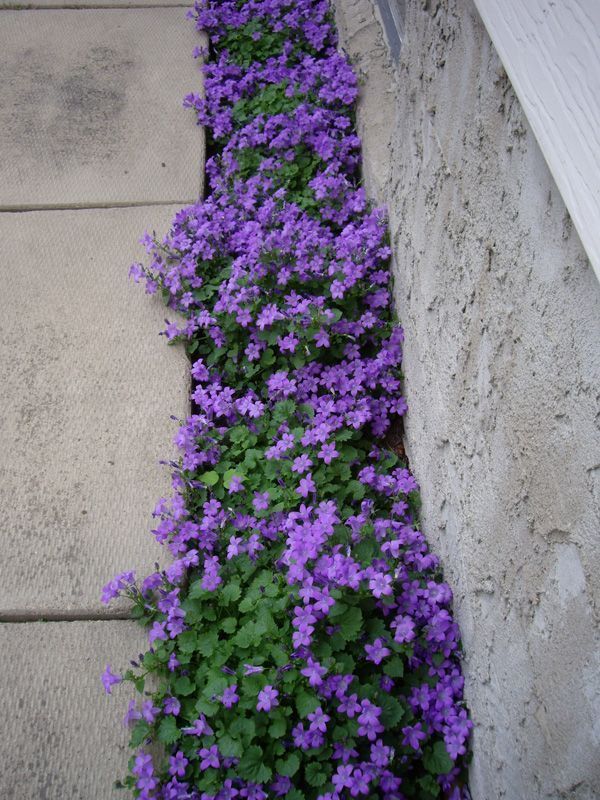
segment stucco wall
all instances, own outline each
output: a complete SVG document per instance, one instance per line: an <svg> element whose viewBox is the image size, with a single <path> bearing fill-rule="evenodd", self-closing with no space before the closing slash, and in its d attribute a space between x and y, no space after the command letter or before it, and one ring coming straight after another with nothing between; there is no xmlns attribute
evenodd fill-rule
<svg viewBox="0 0 600 800"><path fill-rule="evenodd" d="M406 443L411 465L422 486L424 532L443 561L463 635L468 699L475 724L471 789L475 800L558 798L581 800L600 797L600 656L598 626L600 588L600 288L535 139L471 0L411 0L406 3L405 38L399 64L390 68L379 22L370 0L336 0L341 40L364 79L358 120L366 154L365 177L370 193L388 203L394 248L396 304L405 330Z"/></svg>

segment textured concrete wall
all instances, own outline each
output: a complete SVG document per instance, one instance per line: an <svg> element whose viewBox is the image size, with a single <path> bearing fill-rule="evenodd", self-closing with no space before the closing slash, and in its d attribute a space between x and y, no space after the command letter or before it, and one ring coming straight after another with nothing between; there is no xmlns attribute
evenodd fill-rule
<svg viewBox="0 0 600 800"><path fill-rule="evenodd" d="M405 41L398 68L389 68L379 21L369 0L337 0L342 44L356 63L364 84L358 121L366 153L365 177L370 194L388 202L396 263L396 303L406 334L404 367L409 411L406 421L406 442L411 464L423 488L423 526L455 591L456 610L463 633L468 700L476 724L471 784L474 800L559 798L581 800L600 797L600 657L598 627L600 592L600 410L600 288L531 130L471 0L413 0L407 4Z"/></svg>

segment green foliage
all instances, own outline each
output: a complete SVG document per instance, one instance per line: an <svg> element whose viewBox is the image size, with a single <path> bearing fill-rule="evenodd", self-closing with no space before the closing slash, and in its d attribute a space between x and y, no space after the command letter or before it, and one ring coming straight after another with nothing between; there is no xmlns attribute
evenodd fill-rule
<svg viewBox="0 0 600 800"><path fill-rule="evenodd" d="M306 674L307 652L294 642L294 607L302 606L297 587L286 581L283 541L277 540L250 556L222 557L218 586L205 587L202 567L191 567L177 587L187 629L155 640L140 669L126 675L155 710L145 719L138 719L132 728L131 745L138 748L149 740L164 746L160 768L165 775L169 755L180 751L189 762L186 776L205 797L213 797L227 778L267 785L279 775L293 779L285 800L311 800L333 791L332 778L337 765L334 744L356 750L367 761L374 739L360 732L359 714L340 711L334 688L320 694L317 683ZM454 767L440 736L429 731L421 753L403 742L402 728L416 722L407 700L413 688L432 679L427 666L411 667L417 644L395 642L387 612L399 588L375 601L364 577L353 586L331 580L330 596L336 601L326 617L315 621L310 651L329 680L353 676L348 693L377 706L384 730L376 735L391 748L390 769L412 776L402 786L403 795L426 800L440 795L439 777ZM288 398L269 406L257 417L213 428L211 443L220 454L218 459L203 459L197 471L181 468L182 495L191 520L203 522L206 502L217 500L226 508L234 506L244 520L239 526L224 522L215 527L215 552L222 554L233 536L250 537L268 517L297 514L305 503L296 490L298 475L292 473L292 458L270 459L267 452L283 428L299 443L316 412L312 406ZM189 353L219 371L225 385L264 397L265 379L275 372L301 368L321 359L338 360L356 337L342 333L335 323L360 316L364 294L374 288L359 280L343 299L328 301L327 316L319 304L312 304L302 324L286 317L256 334L264 349L254 362L245 355L249 336L232 311L214 312L226 345L217 347L211 337L198 332L186 344ZM359 475L374 444L359 430L346 426L328 433L338 455L327 465L313 453L312 475L319 498L334 500L339 517L328 542L342 556L349 551L363 571L382 560L381 537L376 529L379 496ZM272 194L284 188L286 201L316 216L322 212L310 183L328 165L308 146L299 143L289 155L261 173ZM226 34L218 45L229 51L230 61L243 67L281 54L289 31L269 31L264 19L254 19ZM235 127L292 112L307 97L285 81L264 86L235 104L232 111ZM221 286L232 278L231 260L216 249L213 258L196 261L202 285L188 287L195 300L213 308ZM282 256L275 246L260 255L268 273L260 291L275 296L298 289L294 283L278 284ZM236 173L242 179L255 174L267 154L258 147L241 147L231 154L239 164ZM300 747L294 738L311 727L311 718L323 708L329 719L322 745ZM149 625L166 623L168 616L160 607L161 591L152 599L136 597L135 614ZM385 322L361 350L361 357L376 358L381 341L389 332ZM383 638L390 651L381 663L365 660L365 647ZM200 750L217 746L221 761L218 768L201 766ZM377 470L382 477L397 466L399 457L383 449ZM258 710L260 696L267 686L276 689L278 700L270 711ZM299 341L293 353L283 353L277 342L291 332ZM331 245L324 245L317 255L332 267L327 280L336 278ZM318 351L314 336L324 330L332 341L327 356ZM322 280L299 287L305 296L322 294ZM416 520L419 500L417 491L403 498ZM350 523L370 503L376 509L368 522ZM268 510L254 507L251 499L257 494L268 496ZM177 713L166 713L165 702L175 697L181 708ZM243 483L244 499L232 499L236 478ZM210 732L189 733L199 718ZM420 580L422 576L408 568L402 580ZM398 497L386 497L384 514ZM225 702L228 692L237 699Z"/></svg>

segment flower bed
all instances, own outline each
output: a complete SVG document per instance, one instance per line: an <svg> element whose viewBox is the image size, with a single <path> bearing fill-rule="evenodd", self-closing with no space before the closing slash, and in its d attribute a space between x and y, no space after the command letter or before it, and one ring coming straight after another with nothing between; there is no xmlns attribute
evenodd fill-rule
<svg viewBox="0 0 600 800"><path fill-rule="evenodd" d="M183 329L168 325L167 338L185 339L192 361L194 413L178 428L181 462L173 465L173 497L156 505L154 534L174 558L169 565L136 585L132 572L117 576L103 591L105 603L120 594L133 598L137 615L149 629L150 650L124 676L143 696L128 709L133 747L138 749L125 784L140 798L255 798L317 799L466 797L464 766L470 723L464 706L457 626L451 616L451 594L418 527L418 486L409 471L385 445L385 435L407 407L400 394L401 328L392 321L386 221L382 211L369 209L359 180L360 146L352 121L358 86L350 65L338 51L327 2L320 0L211 0L195 10L196 25L210 35L212 59L205 66L206 99L191 94L186 100L211 137L208 199L179 212L164 242L145 236L150 266L134 265L131 273L188 318ZM123 678L107 670L103 678L107 691ZM164 755L149 754L151 742L163 743Z"/></svg>

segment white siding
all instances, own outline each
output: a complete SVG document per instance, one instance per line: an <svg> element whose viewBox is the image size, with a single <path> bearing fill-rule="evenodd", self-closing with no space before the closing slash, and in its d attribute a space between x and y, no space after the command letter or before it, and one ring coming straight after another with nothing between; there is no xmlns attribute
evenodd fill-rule
<svg viewBox="0 0 600 800"><path fill-rule="evenodd" d="M560 191L596 273L600 279L600 0L474 0L498 52Z"/></svg>

